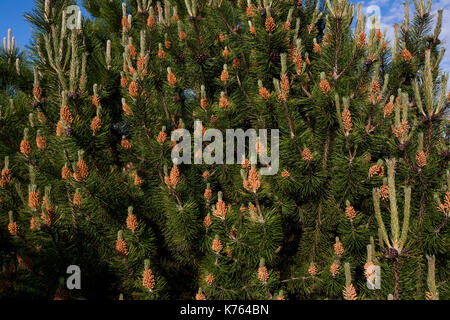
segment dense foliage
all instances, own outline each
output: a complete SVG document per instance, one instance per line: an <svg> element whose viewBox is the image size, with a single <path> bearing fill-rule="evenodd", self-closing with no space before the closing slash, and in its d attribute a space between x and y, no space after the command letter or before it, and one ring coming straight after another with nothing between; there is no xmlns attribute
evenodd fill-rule
<svg viewBox="0 0 450 320"><path fill-rule="evenodd" d="M34 29L30 56L20 52L8 41L0 57L0 252L0 298L97 299L448 299L450 193L447 76L438 68L444 52L439 42L443 12L430 13L431 1L415 0L413 16L406 2L404 21L396 25L394 40L375 27L369 29L361 7L344 0L311 1L293 0L184 0L84 0L84 6L91 16L80 21L68 8L75 3L67 0L35 0L35 8L24 15ZM263 165L253 162L252 149L260 155L275 149L259 140L247 146L245 159L236 159L239 164L174 164L171 154L182 143L170 139L175 129L197 130L220 129L225 137L226 129L280 129L280 169L275 176L258 174ZM82 290L66 289L67 267L73 265L81 267ZM375 279L377 267L381 270L381 287L371 290L366 283ZM193 127L198 119L203 123L201 128Z"/></svg>

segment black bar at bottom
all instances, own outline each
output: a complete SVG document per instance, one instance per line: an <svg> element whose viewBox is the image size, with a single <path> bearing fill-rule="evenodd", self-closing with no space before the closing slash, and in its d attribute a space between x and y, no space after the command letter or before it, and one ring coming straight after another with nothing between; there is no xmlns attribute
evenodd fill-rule
<svg viewBox="0 0 450 320"><path fill-rule="evenodd" d="M105 318L106 313L114 315L113 319L120 317L127 319L132 315L139 317L143 315L145 319L181 320L186 319L279 319L283 316L305 317L312 314L316 320L318 315L325 314L354 314L360 309L365 313L381 312L385 315L390 309L398 311L400 307L403 312L414 312L419 310L423 311L423 307L433 307L433 312L437 312L438 307L448 307L447 301L109 301L56 301L52 302L40 301L16 301L0 300L0 307L4 310L15 310L21 312L36 311L54 314L76 316L92 315L97 312Z"/></svg>

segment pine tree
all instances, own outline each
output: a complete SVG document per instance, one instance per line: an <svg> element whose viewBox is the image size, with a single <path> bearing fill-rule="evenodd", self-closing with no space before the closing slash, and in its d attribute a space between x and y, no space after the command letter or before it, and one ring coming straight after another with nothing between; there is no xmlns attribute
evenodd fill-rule
<svg viewBox="0 0 450 320"><path fill-rule="evenodd" d="M368 29L361 7L344 0L311 1L223 0L201 1L100 0L84 1L91 18L77 18L75 28L67 28L70 1L37 0L34 10L24 15L34 28L31 60L6 44L2 59L0 104L2 113L0 120L0 164L3 168L0 183L1 264L0 296L57 299L253 299L448 299L449 228L448 111L447 76L438 68L444 54L439 42L443 11L431 15L431 0L414 1L415 14L410 21L409 4L405 3L405 20L395 26L395 37L391 43L382 30ZM242 159L234 152L235 165L196 163L207 152L217 147L207 130L218 129L225 138L227 129L280 129L280 169L275 176L262 175L254 157L274 152L277 147L252 140ZM63 280L69 265L81 266L84 286L81 291L68 291ZM188 146L194 151L191 164L174 161L172 155ZM179 128L204 137L201 145L172 134ZM382 278L381 288L372 290L367 287L379 266Z"/></svg>

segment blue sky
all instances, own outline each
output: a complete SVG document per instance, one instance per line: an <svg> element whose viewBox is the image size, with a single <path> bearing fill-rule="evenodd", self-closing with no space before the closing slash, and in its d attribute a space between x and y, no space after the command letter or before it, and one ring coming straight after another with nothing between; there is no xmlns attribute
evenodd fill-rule
<svg viewBox="0 0 450 320"><path fill-rule="evenodd" d="M363 13L365 14L368 7L372 5L379 6L381 10L380 19L382 30L387 29L389 39L393 39L393 27L395 23L402 23L404 19L404 1L398 0L367 0L361 1L364 6ZM441 69L450 74L450 0L433 0L432 2L431 13L436 15L438 9L444 9L443 16L442 30L440 35L440 39L446 49L446 53L441 64ZM410 19L415 12L415 8L412 0L409 0L410 14Z"/></svg>
<svg viewBox="0 0 450 320"><path fill-rule="evenodd" d="M31 35L31 28L30 26L23 16L24 12L31 11L34 5L34 0L0 0L0 40L7 36L8 29L12 29L12 34L15 38L16 42L16 45L23 49L29 42ZM79 0L76 2L81 3Z"/></svg>
<svg viewBox="0 0 450 320"><path fill-rule="evenodd" d="M15 37L17 45L22 48L27 44L30 37L30 29L27 23L23 17L23 13L31 9L33 5L34 1L32 0L6 1L4 0L0 2L0 10L1 14L0 25L0 33L1 39L7 35L7 31L10 27L13 32L13 36Z"/></svg>
<svg viewBox="0 0 450 320"><path fill-rule="evenodd" d="M0 7L1 16L0 23L0 39L6 36L8 28L13 29L13 35L16 40L16 44L23 49L29 42L30 36L30 27L23 17L23 13L31 9L34 4L34 0L18 0L14 1L6 0L0 0ZM394 23L398 23L403 21L404 14L403 5L404 1L398 0L362 0L364 6L363 13L366 14L367 8L371 5L375 5L380 7L382 29L386 28L388 31L388 36L392 39ZM447 51L441 66L444 71L450 73L450 0L433 0L432 13L435 13L438 8L444 9L444 18L441 38L445 43ZM411 12L415 9L411 0L410 3Z"/></svg>

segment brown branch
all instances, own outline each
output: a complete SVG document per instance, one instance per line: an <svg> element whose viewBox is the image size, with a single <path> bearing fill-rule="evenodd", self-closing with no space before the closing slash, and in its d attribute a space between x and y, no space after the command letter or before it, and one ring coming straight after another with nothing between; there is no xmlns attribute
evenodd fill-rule
<svg viewBox="0 0 450 320"><path fill-rule="evenodd" d="M286 101L282 101L283 106L285 115L288 122L290 133L290 138L294 143L295 144L298 151L301 155L302 152L300 147L295 139L295 135L293 126Z"/></svg>
<svg viewBox="0 0 450 320"><path fill-rule="evenodd" d="M238 85L240 89L246 98L249 103L253 103L252 102L250 98L247 93L243 87L239 77L238 71L236 69L236 77Z"/></svg>
<svg viewBox="0 0 450 320"><path fill-rule="evenodd" d="M230 25L225 18L219 8L218 7L217 11L220 17L230 32L237 37L240 41L245 42L246 42Z"/></svg>
<svg viewBox="0 0 450 320"><path fill-rule="evenodd" d="M434 232L435 234L440 233L442 228L447 224L449 217L450 216L446 216L443 220L439 226Z"/></svg>
<svg viewBox="0 0 450 320"><path fill-rule="evenodd" d="M328 160L329 150L331 142L331 132L330 128L328 128L325 143L323 159L323 170L326 171L327 169L328 164Z"/></svg>

